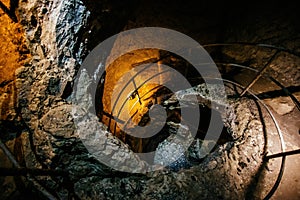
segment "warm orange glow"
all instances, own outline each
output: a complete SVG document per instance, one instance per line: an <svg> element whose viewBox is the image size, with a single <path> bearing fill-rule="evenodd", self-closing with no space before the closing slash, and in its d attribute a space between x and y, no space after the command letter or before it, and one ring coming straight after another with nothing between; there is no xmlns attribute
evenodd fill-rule
<svg viewBox="0 0 300 200"><path fill-rule="evenodd" d="M1 8L0 10L0 65L0 119L7 119L9 111L8 110L14 109L16 98L15 93L16 95L14 80L15 82L15 70L20 67L24 65L24 63L29 57L29 53L24 36L24 32L21 25L19 23L15 23ZM2 0L2 2L9 10L9 0Z"/></svg>
<svg viewBox="0 0 300 200"><path fill-rule="evenodd" d="M129 114L130 116L134 116L132 119L135 125L138 125L141 121L143 116L147 113L149 108L147 108L156 102L152 102L153 98L151 98L153 95L158 89L158 86L160 85L152 84L146 84L137 90L137 93L128 100L128 108Z"/></svg>
<svg viewBox="0 0 300 200"><path fill-rule="evenodd" d="M137 90L140 97L132 95L131 97L127 96L130 94L144 81L142 77L137 77L133 80L136 82L136 86L131 83L125 88L126 91L121 91L123 89L123 85L118 85L120 79L134 68L137 63L142 63L147 60L152 59L157 60L159 57L159 50L154 50L149 49L147 50L142 50L131 52L120 57L116 60L107 68L106 73L105 81L104 90L102 101L103 105L103 111L107 113L115 115L120 112L120 116L118 116L118 119L125 120L129 117L124 116L124 112L121 112L123 110L130 111L129 114L131 115L138 110L143 113L146 113L147 111L145 99L155 92L155 90L151 91L149 94L145 95L145 91L148 91L155 86L150 84L146 84ZM104 116L102 120L105 124L109 125L109 117ZM116 101L113 100L114 91L116 95L120 95L118 100ZM115 125L112 122L110 129L114 130ZM121 87L120 91L116 92L115 89L117 87ZM122 107L124 100L126 105ZM135 122L138 123L138 119L136 118ZM116 134L118 134L118 130L117 128ZM116 102L116 105L113 104ZM143 103L143 106L140 104Z"/></svg>
<svg viewBox="0 0 300 200"><path fill-rule="evenodd" d="M174 86L172 80L178 80L179 74L171 70L173 65L169 64L170 60L166 53L156 49L140 49L129 52L119 57L111 63L107 64L104 84L101 87L101 105L99 111L99 115L103 123L107 125L110 131L121 140L129 145L133 151L138 153L147 152L150 148L152 151L156 143L152 140L160 141L168 135L163 132L156 134L156 139L149 135L149 130L157 129L162 130L168 113L160 115L154 115L156 108L155 104L162 104L163 100L173 93L171 89ZM118 51L118 46L113 50ZM184 66L180 65L184 69ZM143 128L138 128L138 126Z"/></svg>

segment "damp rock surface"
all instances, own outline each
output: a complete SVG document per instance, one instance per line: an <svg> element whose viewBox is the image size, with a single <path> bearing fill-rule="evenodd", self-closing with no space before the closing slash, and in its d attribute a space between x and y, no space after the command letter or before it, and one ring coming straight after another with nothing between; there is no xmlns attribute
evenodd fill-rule
<svg viewBox="0 0 300 200"><path fill-rule="evenodd" d="M253 178L262 164L262 156L264 152L264 136L256 104L250 99L244 98L240 99L229 99L222 104L227 106L223 121L230 129L234 140L218 146L212 151L207 151L205 156L193 163L189 159L189 151L185 151L187 140L179 140L188 134L188 130L185 126L182 132L174 134L158 145L158 150L157 164L171 163L167 168L148 173L138 178L133 174L113 175L114 172L99 161L99 155L102 159L106 156L109 161L108 165L115 164L119 166L123 166L122 171L130 170L139 172L148 165L134 155L129 147L106 131L106 127L99 122L95 116L86 114L85 110L79 110L73 105L64 104L54 108L44 115L40 120L33 139L36 147L37 157L47 168L62 169L70 172L70 179L74 183L75 193L81 198L92 198L100 197L108 199L120 198L129 199L147 198L151 199L190 198L204 197L208 199L225 198L244 198L253 181ZM201 141L201 147L197 141L193 145L193 153L200 155L204 150L210 141ZM51 180L44 183L50 187ZM92 181L95 187L89 187ZM61 196L64 191L58 191ZM188 94L188 90L181 93ZM181 126L173 123L172 126ZM62 135L62 129L66 130ZM214 100L212 95L210 100Z"/></svg>
<svg viewBox="0 0 300 200"><path fill-rule="evenodd" d="M125 11L120 12L113 7L103 5L89 1L29 0L20 2L20 22L25 30L32 59L30 62L16 70L16 88L19 90L17 100L10 98L16 94L14 86L8 84L1 88L1 101L7 103L12 108L17 104L27 128L16 145L12 141L8 141L9 147L16 152L21 161L26 167L64 170L70 173L70 181L63 178L54 178L49 176L36 178L50 191L55 191L60 198L67 199L70 192L82 199L240 199L248 198L251 190L256 181L253 177L258 174L262 166L262 158L265 144L259 109L253 100L245 98L229 99L225 102L218 99L216 95L208 97L202 84L193 91L181 91L188 107L190 95L199 94L199 104L204 104L213 99L219 108L226 107L223 117L225 126L230 128L230 133L233 140L217 146L209 155L204 147L209 145L210 141L197 140L193 142L189 153L179 159L175 170L171 168L155 171L142 176L131 174L118 174L97 160L97 156L105 156L112 162L120 166L135 168L141 170L145 169L145 163L135 156L128 146L107 132L107 127L99 123L97 117L83 114L79 116L77 123L72 114L73 108L64 98L69 97L71 88L76 72L88 50L110 34L122 30L125 23L112 23L112 15L125 22L128 18ZM185 33L191 32L178 27L186 23L185 18L180 22L166 17L165 3L154 4L150 2L141 5L135 14L136 19L127 23L125 29L152 24L177 28ZM271 66L271 72L288 87L299 84L298 62L294 65L294 58L282 53ZM246 64L262 66L274 52L245 48L224 48L222 52L228 60ZM233 28L227 28L227 35L235 33L234 39L241 37L250 37L249 42L263 42L274 41L280 43L277 36L278 32L271 27L272 37L268 38L268 34L262 29L257 36L255 31L244 30L243 34ZM197 32L202 29L198 27L190 31L201 41L207 37ZM291 46L293 50L300 52L295 46L300 36L294 36L295 40L290 40L286 46ZM211 23L205 22L206 26L211 34L206 34L213 38L221 31L211 30ZM5 185L4 191L11 191L15 186L10 184L9 179L4 179ZM88 152L82 141L92 138L87 144L95 148L93 152ZM165 140L161 143L159 148L163 149L173 145L172 141ZM6 109L1 110L7 116L16 116L14 109ZM172 156L173 151L164 151L160 158ZM91 33L87 38L94 40L88 41L82 36L90 33L85 27L92 28ZM87 88L83 85L79 90L79 95L84 95ZM158 15L152 14L153 8L162 8ZM94 17L89 19L91 7L100 11L92 13ZM280 32L290 30L291 26L281 26ZM178 143L173 148L183 152ZM115 26L107 33L105 28ZM86 78L82 83L87 83L92 79ZM122 4L116 8L125 8L126 4ZM264 22L258 24L259 28L265 26ZM205 151L206 156L202 158L201 151ZM265 84L258 91L265 91ZM84 112L92 105L85 105ZM148 9L143 9L143 5L149 5ZM90 101L90 97L86 95L85 100ZM26 53L28 47L24 48L22 52ZM197 162L189 163L190 158ZM242 75L238 80L245 79ZM153 16L157 19L151 22ZM263 35L265 38L256 38ZM145 13L151 13L144 17ZM101 38L97 38L100 32ZM18 150L11 146L17 146ZM14 91L9 93L3 91Z"/></svg>

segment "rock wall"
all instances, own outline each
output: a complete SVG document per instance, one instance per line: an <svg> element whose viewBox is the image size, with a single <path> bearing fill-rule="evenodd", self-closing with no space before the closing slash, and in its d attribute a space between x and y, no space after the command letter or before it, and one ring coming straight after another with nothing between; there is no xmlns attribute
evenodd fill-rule
<svg viewBox="0 0 300 200"><path fill-rule="evenodd" d="M86 24L89 13L80 1L68 2L70 1L29 1L20 3L20 14L21 22L25 28L27 37L31 52L32 57L32 61L27 67L23 67L19 72L22 83L21 93L19 97L20 101L20 107L22 107L22 115L24 119L33 130L37 127L38 119L57 103L63 104L63 96L67 86L74 78L76 70L82 62L84 49L80 32Z"/></svg>
<svg viewBox="0 0 300 200"><path fill-rule="evenodd" d="M71 196L84 199L92 198L155 199L174 199L197 198L214 199L218 198L233 199L246 198L254 181L249 175L255 175L262 165L261 161L264 145L262 135L257 134L256 138L252 137L253 132L262 132L259 114L253 102L243 99L239 102L230 102L234 108L235 121L227 122L240 137L236 138L236 143L230 142L219 146L215 152L204 160L202 164L177 173L167 169L145 175L137 175L119 174L97 161L94 156L88 153L81 141L92 136L98 137L89 144L99 143L103 148L98 155L105 158L109 162L124 166L123 171L128 166L138 171L145 170L146 164L133 154L127 146L111 135L95 116L90 116L80 110L78 119L80 127L76 127L72 114L73 110L70 102L76 95L71 96L74 78L84 58L95 45L108 36L121 30L143 26L157 25L176 29L195 37L199 41L215 41L232 34L232 40L248 40L252 42L270 41L276 43L280 43L276 36L259 38L256 34L256 28L260 30L259 35L263 35L269 31L278 31L273 29L262 30L266 24L263 20L258 26L250 26L240 35L236 30L238 26L233 25L227 28L218 21L227 11L220 13L222 5L211 14L209 10L200 12L197 6L191 12L197 13L191 18L196 20L203 15L212 16L212 21L208 20L196 26L192 23L186 23L192 19L184 16L191 14L183 9L190 6L188 2L175 1L177 5L164 1L154 3L150 1L134 5L135 1L128 3L115 3L73 0L64 1L60 0L29 0L19 2L19 20L25 31L28 46L31 56L31 61L22 64L16 71L15 89L4 89L8 91L18 91L18 96L15 92L7 96L17 96L12 100L6 101L7 95L3 93L1 102L8 102L10 109L0 107L11 114L2 116L14 118L17 114L14 109L19 108L22 119L18 119L19 138L15 146L14 140L6 142L10 148L14 149L20 163L27 167L69 171L69 179L49 176L37 178L45 187L63 199ZM243 50L233 48L222 50L224 58L243 63L249 62L253 67L255 63L262 65L273 52L251 51L247 48ZM278 72L278 76L287 87L299 84L298 68L299 58L286 57L291 60L284 65L274 63L271 67L271 71ZM285 28L289 29L296 42L299 38L292 28L283 26L277 34L286 33ZM82 76L82 95L87 90L85 83L91 81L91 76ZM299 53L299 47L291 41L286 46ZM208 8L214 5L203 0L202 6ZM281 64L286 58L284 54L275 61ZM79 138L78 132L85 133L83 138ZM256 154L245 153L254 149ZM127 14L132 10L127 8L137 8L134 12ZM285 80L284 74L288 74L290 78ZM93 149L95 155L99 149ZM201 30L207 29L205 35ZM223 38L225 42L232 41ZM167 11L166 7L173 8ZM238 127L235 122L241 123ZM222 36L222 31L227 32ZM227 22L232 19L228 17Z"/></svg>

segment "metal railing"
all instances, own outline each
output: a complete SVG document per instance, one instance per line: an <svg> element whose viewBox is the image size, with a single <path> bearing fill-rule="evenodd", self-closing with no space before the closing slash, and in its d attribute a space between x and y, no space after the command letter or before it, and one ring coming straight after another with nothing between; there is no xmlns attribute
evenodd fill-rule
<svg viewBox="0 0 300 200"><path fill-rule="evenodd" d="M260 94L254 94L251 90L252 86L262 77L269 80L274 83L282 89L283 93L291 98L295 105L298 110L300 110L300 103L291 92L278 81L271 76L266 74L266 70L272 62L280 52L286 52L293 55L300 57L298 53L288 50L284 48L266 44L237 43L232 43L228 44L213 44L203 45L203 47L208 48L237 45L242 47L245 46L253 46L262 48L266 48L275 49L276 51L270 58L265 65L258 70L248 66L235 63L229 63L223 62L215 63L219 66L229 66L227 67L249 70L256 73L256 75L248 85L244 86L236 82L222 78L225 83L233 84L242 89L242 92L238 94L238 97L242 96L249 95L253 97L264 107L274 123L279 137L280 138L281 152L277 154L269 155L264 155L264 162L267 162L271 159L281 157L281 164L279 172L276 181L271 189L265 197L265 199L269 199L273 195L277 189L282 178L285 167L286 156L297 154L300 154L300 149L291 151L286 151L285 147L285 143L284 139L282 135L281 129L276 119L268 107L262 100L260 97ZM0 140L0 147L4 153L13 164L14 168L0 168L2 173L0 175L5 176L11 175L14 176L24 176L33 183L32 185L42 193L46 198L51 199L56 199L58 195L51 194L46 188L42 187L34 177L37 176L57 176L68 177L68 172L48 169L30 169L22 167L17 161L12 153L8 149L6 145ZM122 104L121 108L116 116L113 116L114 110L117 102L122 94L120 94L113 106L112 112L108 116L110 117L109 126L111 121L118 119L121 111L128 100L126 98ZM138 93L138 89L148 82L150 80L146 80L140 85L136 85L134 92ZM135 80L133 76L132 79L123 87L126 87L131 82ZM111 131L114 132L116 128L115 126ZM159 60L154 61L152 59L151 62L158 62ZM120 176L125 176L122 172ZM139 96L139 98L143 98L143 96ZM129 122L121 122L126 124ZM153 75L158 76L159 74ZM2 4L0 1L0 5ZM145 68L146 70L147 64ZM187 79L190 77L186 77Z"/></svg>

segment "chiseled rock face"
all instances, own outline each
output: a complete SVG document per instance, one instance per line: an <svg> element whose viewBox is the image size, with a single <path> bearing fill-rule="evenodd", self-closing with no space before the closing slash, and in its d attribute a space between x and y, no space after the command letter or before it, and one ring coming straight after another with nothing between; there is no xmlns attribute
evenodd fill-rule
<svg viewBox="0 0 300 200"><path fill-rule="evenodd" d="M4 9L2 9L2 5L9 8L13 11L13 3L8 0L1 0L0 17L0 22L1 26L0 31L0 70L0 126L5 126L1 122L18 120L17 102L18 88L20 88L21 83L16 81L14 76L18 76L18 72L22 66L26 64L30 58L29 50L24 36L24 32L20 23L12 20L8 13L4 12Z"/></svg>
<svg viewBox="0 0 300 200"><path fill-rule="evenodd" d="M29 66L25 68L20 73L24 75L21 79L23 83L19 97L22 110L22 115L25 120L33 130L36 126L38 120L52 107L57 103L62 101L61 98L65 90L66 85L74 79L76 68L78 68L83 58L81 54L84 48L82 44L79 32L85 25L89 13L83 5L81 1L73 1L75 2L55 0L51 1L28 0L30 1L20 3L20 14L21 22L25 28L28 41L32 56L32 60Z"/></svg>
<svg viewBox="0 0 300 200"><path fill-rule="evenodd" d="M104 157L107 161L124 167L122 170L127 171L126 166L141 171L147 167L126 145L106 131L106 127L98 122L97 118L80 111L88 108L80 108L74 119L74 106L68 101L63 99L68 82L72 82L83 58L85 47L80 32L86 24L89 14L83 3L78 0L73 1L51 0L47 1L35 0L20 3L20 8L22 23L25 28L32 55L31 64L19 71L19 79L23 84L20 92L19 101L23 117L32 132L33 148L36 154L36 159L29 156L25 163L30 166L38 161L44 168L68 170L77 197L83 199L93 199L100 198L114 199L118 198L127 199L181 199L185 198L194 199L199 197L209 199L223 198L244 199L246 191L261 164L261 154L264 144L261 132L261 123L254 104L248 99L231 100L227 103L233 108L226 115L228 121L223 122L232 129L232 137L236 140L218 146L215 151L205 157L202 162L187 169L181 169L181 164L176 172L166 169L140 176L133 175L104 178L100 176L110 175L112 170L99 162L94 156ZM60 187L64 187L64 180L47 177L39 179L49 188L56 191L61 198L66 197L66 190ZM84 84L88 83L90 77L85 77L77 94L84 95L85 91ZM92 148L92 154L87 151L86 146ZM173 152L166 152L168 157ZM89 140L92 136L96 140ZM37 163L34 167L41 167ZM161 146L169 143L165 142Z"/></svg>
<svg viewBox="0 0 300 200"><path fill-rule="evenodd" d="M224 123L230 130L233 140L217 146L211 153L205 151L211 142L209 140L197 142L190 147L190 151L184 151L186 140L181 140L173 134L159 145L155 156L155 162L164 164L169 162L172 157L180 155L178 159L164 170L150 173L145 176L139 177L135 175L128 177L101 178L96 176L83 178L74 184L78 195L82 198L90 198L95 197L113 199L113 198L134 199L218 199L246 199L248 190L253 186L254 178L262 165L262 157L265 145L263 132L263 128L257 107L253 100L245 98L240 99L228 99L227 104L228 108L225 114ZM198 154L204 153L208 155L201 157L201 161L195 164L189 161L192 152ZM92 188L88 187L91 181L94 183ZM171 126L181 126L175 123ZM86 194L95 194L92 197ZM187 94L187 91L181 91ZM164 157L169 159L164 160Z"/></svg>
<svg viewBox="0 0 300 200"><path fill-rule="evenodd" d="M23 83L20 89L19 99L22 116L32 133L33 146L31 147L35 153L36 157L27 157L26 164L31 167L42 167L52 169L61 169L70 172L70 178L74 183L84 177L94 176L99 174L106 175L110 173L112 169L105 166L97 160L87 150L82 142L87 138L90 139L85 144L98 148L91 152L97 156L103 157L114 165L123 166L122 170L127 171L142 171L145 165L142 161L129 150L128 146L121 142L106 131L106 127L99 123L96 116L90 116L84 112L79 112L79 119L74 119L74 110L77 111L70 103L63 99L67 84L74 81L75 77L75 73L79 68L84 56L86 44L82 40L80 32L85 28L89 14L84 4L80 1L63 1L59 0L47 1L31 1L20 3L20 10L22 23L26 31L26 35L32 55L32 60L30 64L18 72L19 81ZM38 178L48 187L55 190L62 184L60 180L56 180L56 184L48 178ZM77 89L77 94L81 95L85 95L85 87ZM90 141L91 137L96 135L100 139L96 141ZM83 86L90 80L88 78L81 80ZM58 195L64 196L64 191L57 190ZM31 143L27 137L25 142ZM96 145L92 142L100 142ZM131 167L131 169L126 169L126 167ZM85 105L84 102L79 106ZM82 106L80 109L85 110Z"/></svg>
<svg viewBox="0 0 300 200"><path fill-rule="evenodd" d="M83 109L79 109L72 105L62 105L52 109L40 119L38 128L35 131L33 138L36 154L45 166L49 168L65 170L69 172L73 181L75 181L83 177L109 174L111 170L96 159L101 157L101 161L110 166L120 166L120 170L125 171L140 172L146 166L144 162L141 162L139 158L133 154L129 147L120 141L110 133L106 131L107 127L99 122L97 117L85 113ZM89 152L85 149L88 148Z"/></svg>

